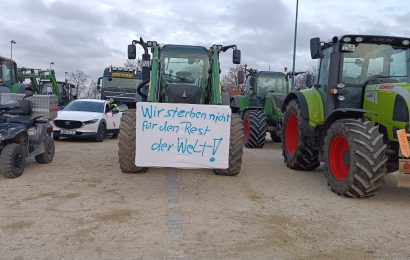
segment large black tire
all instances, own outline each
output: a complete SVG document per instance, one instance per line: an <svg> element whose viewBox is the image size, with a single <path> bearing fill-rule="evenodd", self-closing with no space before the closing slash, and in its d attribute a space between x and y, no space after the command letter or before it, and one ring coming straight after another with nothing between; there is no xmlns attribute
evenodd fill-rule
<svg viewBox="0 0 410 260"><path fill-rule="evenodd" d="M309 133L309 122L302 117L300 105L296 99L290 101L286 108L284 115L284 120L282 132L282 145L284 161L289 168L299 170L311 171L315 169L320 165L319 158L319 152L318 148L314 146L314 140L310 140L308 136L307 138L305 133Z"/></svg>
<svg viewBox="0 0 410 260"><path fill-rule="evenodd" d="M236 114L232 114L230 134L229 158L229 169L215 169L214 172L219 175L224 175L231 176L236 175L240 173L242 163L243 147L244 146L243 139L243 124L240 115Z"/></svg>
<svg viewBox="0 0 410 260"><path fill-rule="evenodd" d="M22 145L14 143L5 146L0 155L0 172L4 177L9 178L15 178L20 176L23 174L24 170L26 156Z"/></svg>
<svg viewBox="0 0 410 260"><path fill-rule="evenodd" d="M261 110L249 110L245 113L243 123L244 141L245 147L250 148L261 148L265 145L266 139L267 125L265 112Z"/></svg>
<svg viewBox="0 0 410 260"><path fill-rule="evenodd" d="M104 123L100 123L96 134L95 137L95 141L98 142L103 142L105 140L106 136L106 127Z"/></svg>
<svg viewBox="0 0 410 260"><path fill-rule="evenodd" d="M378 126L373 126L371 122L360 119L342 119L334 122L328 130L325 140L325 162L324 167L329 185L332 191L339 195L343 195L349 197L367 197L373 195L380 187L384 182L384 177L386 173L386 169L385 165L387 161L386 150L387 146L383 141L383 135L379 133Z"/></svg>
<svg viewBox="0 0 410 260"><path fill-rule="evenodd" d="M124 111L122 115L121 120L119 136L119 143L118 141L119 150L118 152L120 168L122 172L127 173L139 173L148 171L146 167L137 167L135 164L136 135L136 109L129 109Z"/></svg>
<svg viewBox="0 0 410 260"><path fill-rule="evenodd" d="M45 152L39 155L35 156L35 159L37 163L41 163L43 164L45 163L49 163L53 160L55 152L55 147L53 139L51 136L47 135L44 140L44 144Z"/></svg>

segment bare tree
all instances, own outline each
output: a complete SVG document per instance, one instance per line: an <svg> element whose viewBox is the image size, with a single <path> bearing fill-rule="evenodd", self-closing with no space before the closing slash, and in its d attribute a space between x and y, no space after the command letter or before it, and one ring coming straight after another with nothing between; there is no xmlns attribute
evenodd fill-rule
<svg viewBox="0 0 410 260"><path fill-rule="evenodd" d="M231 67L225 75L223 75L222 79L222 83L224 90L232 89L236 89L242 91L244 90L244 86L243 84L239 84L238 77L238 72L244 69L242 65L236 65L238 66Z"/></svg>
<svg viewBox="0 0 410 260"><path fill-rule="evenodd" d="M89 76L84 73L84 72L80 70L77 70L73 71L68 74L69 80L71 82L75 85L75 89L76 89L74 96L78 97L76 98L81 98L83 94L83 93L87 87L89 78Z"/></svg>
<svg viewBox="0 0 410 260"><path fill-rule="evenodd" d="M89 83L87 87L87 98L90 98L95 99L99 98L100 92L98 91L96 82L93 80L90 82Z"/></svg>
<svg viewBox="0 0 410 260"><path fill-rule="evenodd" d="M317 67L314 65L313 65L309 67L308 68L304 73L300 74L295 77L295 90L299 90L307 88L307 82L306 80L308 76L310 76L312 80L312 83L314 83L317 76Z"/></svg>

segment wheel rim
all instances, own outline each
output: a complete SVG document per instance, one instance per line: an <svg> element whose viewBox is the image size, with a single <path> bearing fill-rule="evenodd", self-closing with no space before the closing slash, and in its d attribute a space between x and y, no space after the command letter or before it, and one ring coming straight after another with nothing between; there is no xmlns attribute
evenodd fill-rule
<svg viewBox="0 0 410 260"><path fill-rule="evenodd" d="M18 170L22 169L23 160L23 156L20 154L15 154L14 158L13 159L13 167Z"/></svg>
<svg viewBox="0 0 410 260"><path fill-rule="evenodd" d="M287 121L286 126L286 130L285 134L286 140L285 139L286 148L288 155L292 155L295 154L297 148L299 136L298 135L298 123L296 113L292 112Z"/></svg>
<svg viewBox="0 0 410 260"><path fill-rule="evenodd" d="M330 170L332 174L337 181L342 181L347 178L350 166L350 160L349 162L350 154L350 149L349 144L346 138L342 135L337 135L332 139L330 147L329 157L330 166Z"/></svg>
<svg viewBox="0 0 410 260"><path fill-rule="evenodd" d="M249 120L247 116L244 119L244 129L243 127L244 136L245 140L248 140L249 138L250 133L249 126Z"/></svg>

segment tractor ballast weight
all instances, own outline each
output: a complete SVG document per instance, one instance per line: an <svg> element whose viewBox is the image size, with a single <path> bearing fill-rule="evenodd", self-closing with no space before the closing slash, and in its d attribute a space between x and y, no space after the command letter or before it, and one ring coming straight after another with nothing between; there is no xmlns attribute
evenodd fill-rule
<svg viewBox="0 0 410 260"><path fill-rule="evenodd" d="M138 94L142 96L142 100L147 102L166 103L184 103L210 105L229 105L229 98L222 91L220 84L220 71L219 54L233 48L233 64L239 64L241 56L240 52L235 45L224 46L220 45L214 45L208 49L204 47L197 46L177 45L168 45L160 46L156 41L150 41L146 42L142 38L135 40L128 47L128 59L136 59L136 44L141 45L145 51L142 57L142 82L137 89ZM128 173L139 172L144 172L148 168L135 166L135 159L136 135L135 129L136 119L136 113L135 109L129 109L122 114L121 125L119 139L119 161L121 170ZM215 169L215 173L223 175L235 175L240 172L243 152L242 123L240 116L232 113L230 138L229 147L229 167L226 169ZM184 71L184 66L197 63L201 65L201 70L194 73L188 71ZM173 65L169 66L169 62L170 58L179 59L179 66Z"/></svg>
<svg viewBox="0 0 410 260"><path fill-rule="evenodd" d="M231 98L231 103L241 115L244 122L244 142L246 147L251 148L261 148L265 145L266 132L269 132L273 141L280 141L281 136L280 131L280 120L282 104L289 90L288 79L287 75L281 72L265 71L260 71L253 69L244 68L248 72L245 87L245 91L244 95L235 96ZM238 78L244 77L238 74Z"/></svg>
<svg viewBox="0 0 410 260"><path fill-rule="evenodd" d="M282 144L285 163L292 169L313 170L323 161L328 183L332 191L340 195L352 197L366 197L374 194L382 185L385 173L398 170L400 153L396 130L403 129L410 130L409 108L410 104L410 80L409 76L410 66L410 39L401 37L362 35L346 35L339 37L333 37L329 42L323 42L318 38L311 38L311 57L319 60L319 75L315 85L299 92L292 92L286 97L282 109L283 114Z"/></svg>

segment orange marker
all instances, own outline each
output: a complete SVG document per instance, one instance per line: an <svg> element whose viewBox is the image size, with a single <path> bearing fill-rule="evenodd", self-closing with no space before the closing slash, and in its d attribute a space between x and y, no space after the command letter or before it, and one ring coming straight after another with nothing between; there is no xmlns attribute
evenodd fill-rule
<svg viewBox="0 0 410 260"><path fill-rule="evenodd" d="M404 129L399 129L401 130L397 130L397 134L400 146L401 151L403 156L407 158L409 158L410 156L410 148L409 143L407 137L406 130Z"/></svg>

